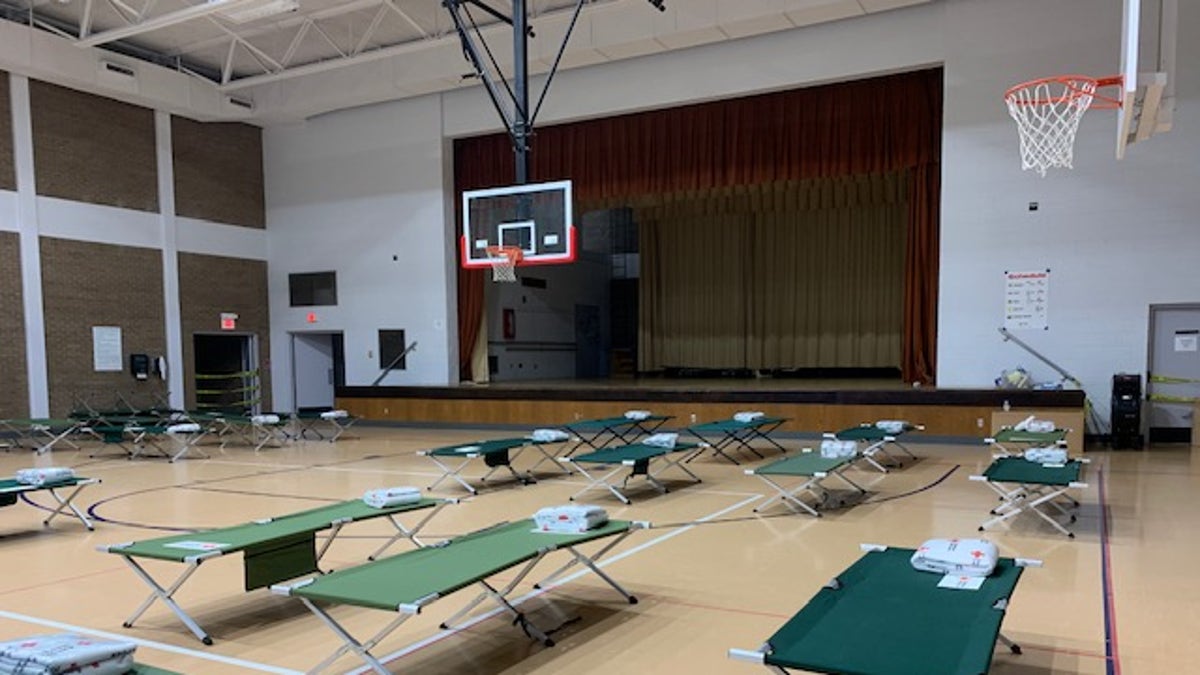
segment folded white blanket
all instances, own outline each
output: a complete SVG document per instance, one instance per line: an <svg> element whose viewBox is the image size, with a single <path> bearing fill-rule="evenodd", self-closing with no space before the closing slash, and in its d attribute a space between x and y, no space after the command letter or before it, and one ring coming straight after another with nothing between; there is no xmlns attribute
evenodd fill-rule
<svg viewBox="0 0 1200 675"><path fill-rule="evenodd" d="M75 474L72 469L64 467L46 467L44 468L34 468L17 470L15 474L15 480L22 484L40 486L46 484L60 482L74 478Z"/></svg>
<svg viewBox="0 0 1200 675"><path fill-rule="evenodd" d="M251 416L250 420L253 425L259 425L257 426L279 424L281 420L277 414L262 414Z"/></svg>
<svg viewBox="0 0 1200 675"><path fill-rule="evenodd" d="M1026 430L1030 432L1039 433L1047 433L1055 431L1057 427L1053 421L1049 420L1033 419L1027 425Z"/></svg>
<svg viewBox="0 0 1200 675"><path fill-rule="evenodd" d="M168 426L166 430L168 434L186 434L197 433L201 431L200 425L195 423L182 423Z"/></svg>
<svg viewBox="0 0 1200 675"><path fill-rule="evenodd" d="M624 413L624 417L631 420L640 421L645 420L651 417L652 413L646 410L629 410Z"/></svg>
<svg viewBox="0 0 1200 675"><path fill-rule="evenodd" d="M766 416L764 412L758 411L740 411L734 413L733 418L735 421L743 423L749 423Z"/></svg>
<svg viewBox="0 0 1200 675"><path fill-rule="evenodd" d="M666 432L661 432L649 436L642 440L642 444L650 446L665 448L675 448L679 434Z"/></svg>
<svg viewBox="0 0 1200 675"><path fill-rule="evenodd" d="M921 571L976 577L987 577L994 569L998 559L998 549L993 543L980 539L932 539L923 543L912 556L911 563L914 568Z"/></svg>
<svg viewBox="0 0 1200 675"><path fill-rule="evenodd" d="M541 442L547 442L564 441L569 439L569 435L563 431L558 429L539 428L534 430L529 437L534 441Z"/></svg>
<svg viewBox="0 0 1200 675"><path fill-rule="evenodd" d="M345 410L332 410L330 411L322 412L320 415L321 419L326 420L342 419L348 417L349 413Z"/></svg>
<svg viewBox="0 0 1200 675"><path fill-rule="evenodd" d="M104 640L70 634L36 636L0 643L0 672L16 675L117 675L130 671L134 665L134 653L137 646L133 643Z"/></svg>
<svg viewBox="0 0 1200 675"><path fill-rule="evenodd" d="M825 458L845 458L854 457L857 453L858 449L856 441L848 440L824 439L821 444L820 449L821 456Z"/></svg>
<svg viewBox="0 0 1200 675"><path fill-rule="evenodd" d="M1023 454L1024 459L1033 462L1041 464L1065 464L1068 460L1068 454L1065 448L1054 446L1048 446L1037 448L1029 448Z"/></svg>
<svg viewBox="0 0 1200 675"><path fill-rule="evenodd" d="M875 427L889 434L896 434L901 433L907 429L909 425L906 421L900 420L880 420L875 423Z"/></svg>
<svg viewBox="0 0 1200 675"><path fill-rule="evenodd" d="M601 507L593 505L576 505L572 504L542 508L534 514L535 525L538 531L550 533L581 533L603 525L608 522L607 512Z"/></svg>
<svg viewBox="0 0 1200 675"><path fill-rule="evenodd" d="M369 490L364 493L363 498L364 503L374 508L386 508L419 502L422 497L420 488L411 486L399 486L387 488Z"/></svg>

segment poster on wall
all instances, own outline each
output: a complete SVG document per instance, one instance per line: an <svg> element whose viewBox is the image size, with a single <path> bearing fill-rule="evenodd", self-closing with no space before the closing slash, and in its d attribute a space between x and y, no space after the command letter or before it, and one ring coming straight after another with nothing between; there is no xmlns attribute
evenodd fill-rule
<svg viewBox="0 0 1200 675"><path fill-rule="evenodd" d="M119 371L123 370L121 338L121 328L114 326L92 326L94 371L105 372Z"/></svg>
<svg viewBox="0 0 1200 675"><path fill-rule="evenodd" d="M1032 271L1005 271L1005 310L1004 327L1009 330L1048 330L1048 308L1050 269Z"/></svg>

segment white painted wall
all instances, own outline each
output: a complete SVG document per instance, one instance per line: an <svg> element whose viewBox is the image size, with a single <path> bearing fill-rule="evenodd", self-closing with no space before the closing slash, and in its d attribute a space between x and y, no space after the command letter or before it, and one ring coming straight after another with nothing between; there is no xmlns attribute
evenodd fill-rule
<svg viewBox="0 0 1200 675"><path fill-rule="evenodd" d="M405 329L407 339L419 344L407 358L407 370L391 372L382 385L444 384L457 377L456 318L451 310L453 258L446 222L440 101L436 96L388 103L317 117L302 124L266 129L264 139L270 300L271 310L274 399L279 410L292 410L289 330L344 331L346 385L369 385L379 374L378 329ZM339 301L337 307L290 308L287 276L294 272L336 271ZM305 321L309 310L317 315L316 325Z"/></svg>
<svg viewBox="0 0 1200 675"><path fill-rule="evenodd" d="M1132 148L1123 163L1113 160L1115 114L1094 110L1085 120L1077 142L1076 170L1043 177L1020 171L1015 130L999 97L1010 84L1037 76L1074 71L1104 75L1118 69L1121 2L1114 0L954 0L790 31L566 71L558 76L539 121L544 124L842 80L944 63L946 76L938 384L948 387L987 387L1002 368L1024 363L1039 380L1052 379L1052 372L1001 339L1003 270L1052 268L1050 331L1022 336L1083 380L1092 397L1106 410L1112 372L1145 370L1149 303L1200 301L1199 257L1200 165L1200 73L1188 67L1200 61L1200 3L1180 3L1178 105L1173 132ZM498 129L500 124L479 87L323 116L301 127L268 130L266 142L274 327L287 330L285 273L338 266L344 305L328 327L364 332L392 315L422 343L415 367L395 382L447 382L454 377L453 332L429 330L435 320L453 328L452 256L441 243L449 235L443 173L450 158L440 140ZM407 234L422 255L420 273L386 265L395 245ZM347 333L348 383L368 381L362 338ZM441 336L434 354L424 340ZM392 304L378 307L382 288ZM1036 214L1026 210L1029 201L1041 203Z"/></svg>

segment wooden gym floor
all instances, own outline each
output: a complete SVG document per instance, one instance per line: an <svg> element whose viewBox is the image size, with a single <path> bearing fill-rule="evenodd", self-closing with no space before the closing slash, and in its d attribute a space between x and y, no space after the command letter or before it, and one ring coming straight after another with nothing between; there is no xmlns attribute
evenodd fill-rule
<svg viewBox="0 0 1200 675"><path fill-rule="evenodd" d="M590 576L523 603L534 621L548 627L567 622L551 649L533 643L505 620L486 619L458 632L439 631L438 624L474 595L469 589L439 602L392 634L376 653L405 652L388 663L398 673L752 673L762 669L725 659L727 647L756 648L818 588L859 556L860 541L912 547L933 536L971 536L996 499L990 489L967 480L990 460L982 445L916 444L909 445L921 460L887 476L854 468L850 475L872 491L866 502L815 519L804 515L756 516L751 510L767 487L722 460L705 457L690 465L705 481L698 485L675 483L670 493L634 492L632 507L594 491L586 501L603 505L615 517L652 521L654 529L634 534L616 551L606 569L642 601L632 607ZM138 661L186 673L288 673L305 670L341 645L334 635L294 599L241 590L240 555L205 563L176 598L217 640L205 648L159 603L130 630L120 626L148 592L119 557L95 551L95 546L167 534L163 528L200 528L232 524L355 497L371 487L432 482L434 464L414 454L419 449L506 435L499 431L354 428L355 438L336 443L304 442L258 453L236 447L172 464L152 460L94 459L67 449L36 458L26 451L0 452L0 476L33 464L74 466L79 474L103 479L79 498L99 518L93 533L67 518L42 529L43 513L22 502L0 510L0 639L71 630L138 639ZM1094 453L1073 541L1028 515L988 534L1004 555L1043 559L1046 567L1027 571L1004 622L1004 631L1026 649L1021 657L998 651L991 671L998 674L1191 672L1200 628L1200 585L1193 582L1199 545L1193 534L1200 507L1200 452L1174 447L1138 452ZM439 514L427 530L435 539L530 515L541 506L562 503L582 482L546 475L538 484L524 487L505 482ZM334 568L360 563L386 532L387 524L367 523L349 527L324 560ZM365 636L391 619L387 613L343 608L334 613ZM161 565L150 570L172 579L183 566ZM344 656L334 670L346 673L361 664ZM465 497L466 493L444 483L437 495ZM533 451L521 456L517 468L533 464ZM37 506L50 503L45 493L36 493ZM871 635L853 636L869 648Z"/></svg>

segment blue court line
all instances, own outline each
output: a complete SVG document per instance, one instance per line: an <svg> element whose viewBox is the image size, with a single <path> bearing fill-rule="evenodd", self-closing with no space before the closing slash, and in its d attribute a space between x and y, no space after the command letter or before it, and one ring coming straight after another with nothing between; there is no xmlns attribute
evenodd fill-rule
<svg viewBox="0 0 1200 675"><path fill-rule="evenodd" d="M1100 532L1102 584L1104 618L1106 671L1107 675L1120 675L1121 671L1118 650L1115 611L1115 603L1112 576L1109 531L1111 520L1111 512L1106 499L1106 482L1104 472L1102 468L1098 472L1098 482L1100 513Z"/></svg>

